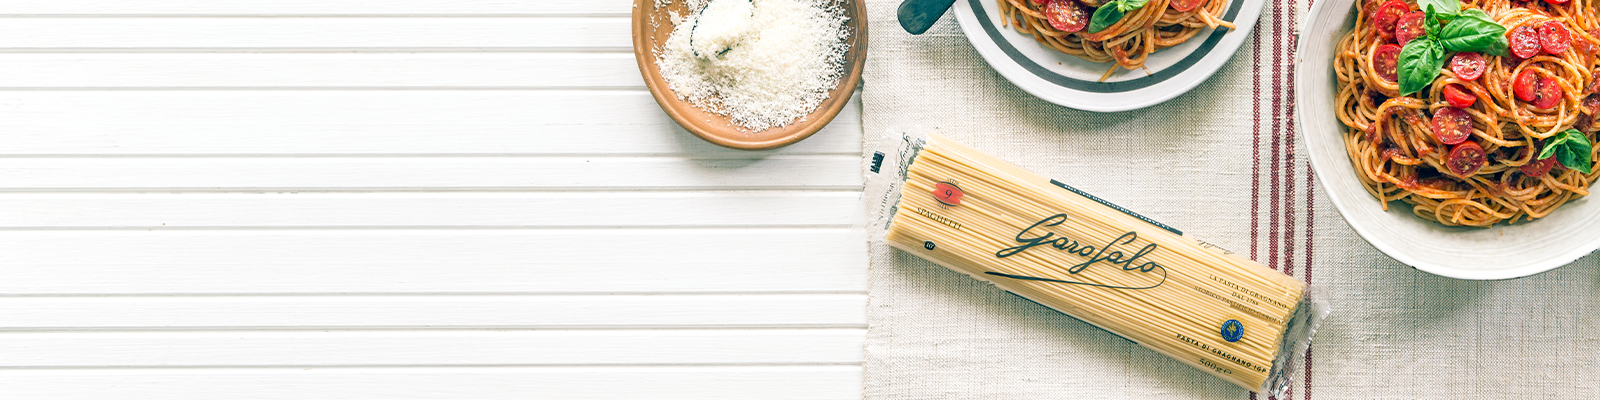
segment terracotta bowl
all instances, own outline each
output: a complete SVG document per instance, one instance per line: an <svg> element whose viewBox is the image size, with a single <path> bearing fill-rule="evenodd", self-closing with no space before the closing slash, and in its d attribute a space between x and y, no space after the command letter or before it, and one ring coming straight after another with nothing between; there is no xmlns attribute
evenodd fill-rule
<svg viewBox="0 0 1600 400"><path fill-rule="evenodd" d="M848 51L845 56L846 74L818 108L799 121L789 125L756 132L742 131L725 117L707 112L678 99L661 76L655 61L655 51L671 34L673 26L667 12L676 10L680 15L687 14L680 1L658 9L654 0L635 0L632 18L633 47L639 69L649 90L665 112L688 131L711 143L731 148L746 150L759 150L777 148L797 142L815 133L829 123L849 101L860 80L867 49L867 29L865 4L860 0L839 0L844 9L850 31Z"/></svg>

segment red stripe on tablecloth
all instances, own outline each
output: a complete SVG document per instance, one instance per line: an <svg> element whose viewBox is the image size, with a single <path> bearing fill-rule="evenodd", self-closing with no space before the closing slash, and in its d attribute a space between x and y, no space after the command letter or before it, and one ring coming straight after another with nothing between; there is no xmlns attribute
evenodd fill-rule
<svg viewBox="0 0 1600 400"><path fill-rule="evenodd" d="M1268 195L1268 204L1265 264L1292 276L1298 268L1295 251L1302 231L1305 237L1304 274L1308 282L1312 257L1311 249L1314 226L1309 212L1312 192L1311 171L1296 166L1293 89L1294 71L1288 61L1298 46L1293 42L1294 18L1297 1L1289 0L1286 8L1283 2L1273 2L1271 24L1259 23L1255 38L1255 88L1253 149L1255 153L1252 189L1252 257L1264 256L1256 249L1260 242L1260 197ZM1271 63L1262 65L1260 32L1269 27L1271 31L1266 34L1272 45ZM1267 98L1261 97L1261 68L1270 68L1270 106L1261 109ZM1302 173L1307 175L1306 207L1299 206L1299 181ZM1301 387L1304 398L1310 397L1310 353L1307 353L1307 382ZM1308 210L1305 228L1301 230L1294 214L1303 209ZM1270 147L1270 157L1264 164L1260 156L1264 144ZM1265 176L1267 189L1263 190L1260 169L1264 167L1272 169ZM1295 398L1295 388L1288 388L1283 398ZM1270 140L1262 144L1261 130L1266 130ZM1261 121L1263 111L1270 113L1270 120ZM1258 397L1252 393L1249 398L1253 400Z"/></svg>
<svg viewBox="0 0 1600 400"><path fill-rule="evenodd" d="M1261 104L1260 100L1261 86L1261 33L1265 27L1257 20L1256 27L1252 32L1252 114L1253 118L1252 131L1253 135L1252 144L1253 157L1252 166L1251 205L1251 223L1250 258L1259 260L1260 197L1261 141ZM1256 394L1252 392L1248 396L1248 400L1256 400Z"/></svg>
<svg viewBox="0 0 1600 400"><path fill-rule="evenodd" d="M1282 204L1281 182L1283 169L1282 163L1281 112L1281 94L1283 89L1281 74L1283 31L1282 26L1282 1L1272 1L1272 41L1273 51L1271 68L1272 94L1272 102L1270 110L1272 114L1270 132L1272 152L1270 182L1270 195L1271 200L1268 251L1269 265L1276 270L1282 270L1282 257L1280 243L1283 239L1280 222L1282 210L1287 207Z"/></svg>
<svg viewBox="0 0 1600 400"><path fill-rule="evenodd" d="M1286 163L1284 147L1288 142L1284 137L1283 98L1285 88L1283 77L1283 53L1285 38L1283 1L1273 1L1273 17L1272 110L1273 114L1271 131L1273 151L1273 170L1271 188L1273 198L1271 236L1274 240L1270 243L1272 268L1286 272L1289 258L1287 244L1292 236L1292 223L1285 217L1293 213L1289 196L1289 191L1284 184L1291 172L1291 165ZM1292 399L1292 394L1285 390L1284 396Z"/></svg>
<svg viewBox="0 0 1600 400"><path fill-rule="evenodd" d="M1258 250L1260 218L1260 195L1261 137L1260 74L1261 33L1263 28L1259 22L1252 32L1252 114L1253 118L1252 131L1253 135L1252 144L1253 157L1251 198L1250 259L1259 260Z"/></svg>
<svg viewBox="0 0 1600 400"><path fill-rule="evenodd" d="M1309 166L1304 171L1306 184L1305 189L1305 206L1306 214L1304 248L1304 267L1303 278L1308 287L1312 281L1312 274L1314 237L1315 193L1314 187L1315 177ZM1304 357L1303 398L1307 400L1312 400L1312 351L1309 346ZM1295 96L1290 96L1290 105L1286 111L1290 121L1294 121L1296 107ZM1295 89L1292 84L1296 79L1296 71L1290 67L1288 80L1292 94ZM1298 54L1298 40L1292 44L1291 54ZM1291 140L1298 134L1291 125ZM1299 10L1294 7L1296 0L1289 0L1292 10ZM1308 9L1316 0L1307 0ZM1295 39L1298 35L1288 36Z"/></svg>
<svg viewBox="0 0 1600 400"><path fill-rule="evenodd" d="M1283 65L1285 77L1283 81L1285 90L1281 100L1285 143L1285 164L1287 168L1285 179L1286 205L1296 205L1298 176L1295 153L1296 132L1294 122L1294 71L1292 65ZM1291 239L1297 234L1296 213L1301 207L1286 207L1285 225L1288 230L1285 246L1284 273L1293 275L1295 270L1294 256L1297 242ZM1280 35L1287 44L1285 53L1292 59L1297 47L1293 34L1294 16L1297 4L1296 0L1287 0L1287 10L1292 18L1285 18L1284 34Z"/></svg>

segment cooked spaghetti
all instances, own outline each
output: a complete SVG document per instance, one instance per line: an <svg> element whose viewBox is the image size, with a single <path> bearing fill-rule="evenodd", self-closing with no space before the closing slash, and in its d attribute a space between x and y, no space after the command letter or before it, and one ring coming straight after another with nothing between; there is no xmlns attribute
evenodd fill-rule
<svg viewBox="0 0 1600 400"><path fill-rule="evenodd" d="M1097 63L1114 63L1100 79L1104 81L1120 68L1131 70L1143 68L1150 54L1161 49L1181 44L1206 29L1221 27L1234 29L1235 25L1220 18L1227 4L1227 0L1151 0L1141 8L1127 12L1120 20L1102 30L1091 33L1086 28L1095 9L1111 1L1103 0L998 0L999 8L1004 24L1012 26L1019 31L1034 36L1036 40L1056 50Z"/></svg>
<svg viewBox="0 0 1600 400"><path fill-rule="evenodd" d="M1437 30L1425 31L1418 5L1397 0L1364 0L1359 6L1355 27L1336 46L1337 116L1349 128L1344 137L1349 156L1364 187L1386 207L1396 199L1411 205L1416 216L1450 226L1490 227L1499 222L1514 223L1546 216L1566 202L1585 195L1599 172L1588 165L1562 167L1555 158L1540 158L1541 151L1551 138L1574 128L1592 143L1595 136L1593 119L1600 102L1595 77L1600 68L1596 55L1600 26L1592 0L1553 1L1463 0L1459 8L1466 13L1478 11L1505 29L1506 56L1461 51L1448 56L1448 64L1418 92L1402 96L1396 69L1404 43ZM1579 172L1584 166L1595 173Z"/></svg>

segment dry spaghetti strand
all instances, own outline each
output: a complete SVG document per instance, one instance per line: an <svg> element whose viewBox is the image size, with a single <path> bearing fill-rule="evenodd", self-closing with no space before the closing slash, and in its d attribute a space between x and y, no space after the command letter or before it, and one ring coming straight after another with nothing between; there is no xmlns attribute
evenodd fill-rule
<svg viewBox="0 0 1600 400"><path fill-rule="evenodd" d="M1519 27L1537 28L1552 20L1564 25L1571 33L1570 49L1554 54L1543 51L1527 59L1483 55L1486 62L1481 77L1469 80L1457 76L1448 65L1427 89L1407 96L1399 96L1397 83L1375 70L1374 55L1379 47L1394 41L1378 31L1371 20L1385 0L1359 1L1355 27L1338 41L1334 65L1338 88L1335 103L1337 117L1349 128L1344 137L1347 151L1358 176L1368 192L1385 204L1396 199L1411 205L1416 216L1450 226L1490 227L1499 222L1511 223L1544 217L1568 201L1588 194L1588 188L1600 173L1600 167L1587 174L1558 165L1543 174L1533 164L1544 139L1571 128L1580 130L1593 142L1595 138L1594 114L1600 106L1600 97L1596 96L1600 26L1593 0L1572 0L1560 5L1542 1L1462 0L1462 9L1480 9L1514 33ZM1434 134L1430 117L1451 106L1444 94L1447 87L1454 85L1476 96L1476 102L1464 109L1471 117L1469 142L1481 146L1486 160L1481 168L1463 177L1447 167L1451 148ZM1562 91L1560 102L1543 109L1515 95L1515 79L1526 71L1554 80Z"/></svg>

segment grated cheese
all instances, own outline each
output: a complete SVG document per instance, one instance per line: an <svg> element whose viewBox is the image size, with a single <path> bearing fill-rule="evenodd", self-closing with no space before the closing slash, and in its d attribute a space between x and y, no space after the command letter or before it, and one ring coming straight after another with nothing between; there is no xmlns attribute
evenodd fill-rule
<svg viewBox="0 0 1600 400"><path fill-rule="evenodd" d="M699 14L691 30L690 40L691 48L697 57L707 59L719 58L733 47L747 40L755 38L760 29L755 20L752 1L747 0L712 1Z"/></svg>
<svg viewBox="0 0 1600 400"><path fill-rule="evenodd" d="M843 10L832 0L684 0L690 15L673 15L674 30L657 56L657 64L664 79L679 98L709 112L727 117L741 128L754 132L792 124L816 109L843 75L844 55L848 48ZM712 35L703 37L729 46L722 49L711 43L693 43L697 22ZM746 1L752 6L750 21L740 22L739 4L719 4ZM740 23L753 23L755 32L741 32ZM695 44L713 52L696 57Z"/></svg>

